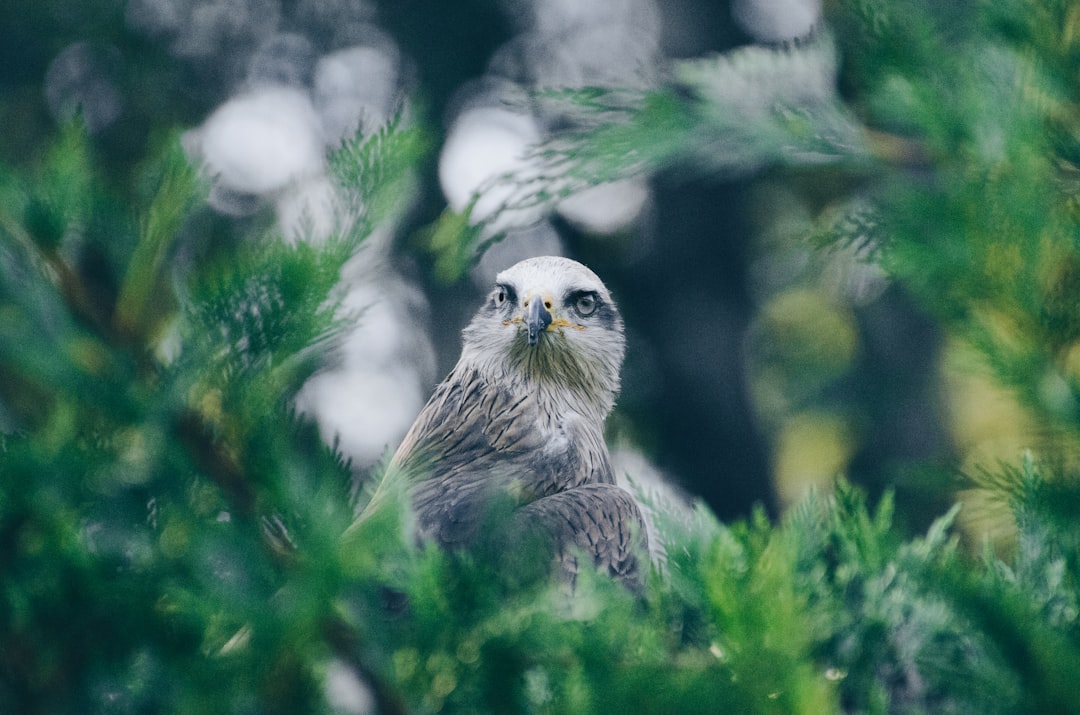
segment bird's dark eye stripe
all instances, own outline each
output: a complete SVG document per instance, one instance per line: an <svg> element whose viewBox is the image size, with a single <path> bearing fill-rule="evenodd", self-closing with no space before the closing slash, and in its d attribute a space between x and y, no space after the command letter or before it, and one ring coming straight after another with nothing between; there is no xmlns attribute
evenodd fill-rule
<svg viewBox="0 0 1080 715"><path fill-rule="evenodd" d="M568 308L574 309L577 313L583 317L587 317L601 310L605 305L597 292L589 290L576 290L567 294L564 300L564 305Z"/></svg>
<svg viewBox="0 0 1080 715"><path fill-rule="evenodd" d="M606 329L613 330L620 322L618 312L613 304L604 300L596 291L583 289L569 292L565 297L563 303L566 308L573 310L583 318L587 318L590 323ZM577 307L578 303L583 297L593 299L593 309L583 316Z"/></svg>
<svg viewBox="0 0 1080 715"><path fill-rule="evenodd" d="M584 297L590 297L595 300L598 306L602 302L597 292L585 289L571 291L565 295L564 304L567 307L571 307L580 299Z"/></svg>
<svg viewBox="0 0 1080 715"><path fill-rule="evenodd" d="M497 284L492 294L492 305L499 307L506 304L515 305L517 301L516 292L513 287L507 284Z"/></svg>
<svg viewBox="0 0 1080 715"><path fill-rule="evenodd" d="M590 317L594 323L603 328L609 330L615 330L620 322L618 313L612 304L600 302L594 314Z"/></svg>

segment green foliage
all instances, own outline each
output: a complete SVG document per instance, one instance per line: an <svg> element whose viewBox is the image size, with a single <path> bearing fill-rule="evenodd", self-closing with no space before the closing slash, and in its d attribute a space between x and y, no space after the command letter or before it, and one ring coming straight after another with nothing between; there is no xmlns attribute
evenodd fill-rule
<svg viewBox="0 0 1080 715"><path fill-rule="evenodd" d="M400 220L401 214L409 205L402 198L415 188L415 172L418 159L430 150L429 139L422 127L414 126L404 129L400 115L370 137L357 136L344 142L330 157L330 171L340 186L348 188L347 208L351 210L350 216L355 222L351 229L354 240L361 239L373 230Z"/></svg>
<svg viewBox="0 0 1080 715"><path fill-rule="evenodd" d="M1080 707L1079 489L1070 467L1029 455L1018 468L989 468L982 480L1006 501L1017 524L1013 549L976 558L959 547L952 510L914 540L895 528L890 494L873 504L842 480L830 494L814 494L775 525L760 515L732 525L719 524L702 505L650 504L667 557L654 566L642 595L586 573L572 595L558 585L516 582L482 554L449 554L412 542L406 495L387 486L383 507L354 524L350 468L290 406L295 390L319 367L341 325L333 294L342 267L370 232L395 229L428 141L422 131L395 123L371 137L349 140L329 161L343 194L348 218L326 242L290 244L271 233L226 240L181 269L169 269L199 218L202 185L170 136L128 188L100 178L93 146L75 124L64 128L36 170L0 172L0 712L346 712L341 693L366 696L383 712L1071 712ZM523 181L507 208L550 203L578 188L652 171L734 174L762 171L835 190L809 240L822 247L855 245L865 258L879 260L951 330L979 348L988 369L1058 429L1077 432L1079 375L1067 356L1080 338L1076 204L1077 9L1070 3L937 5L853 0L829 4L834 33L786 50L752 49L675 66L670 83L646 92L589 89L543 97L576 125L537 152L544 171ZM450 214L431 234L445 278L460 274L483 231Z"/></svg>
<svg viewBox="0 0 1080 715"><path fill-rule="evenodd" d="M447 208L433 224L424 231L427 246L434 257L434 269L437 279L441 282L450 284L462 279L470 267L474 265L488 244L497 238L482 240L482 226L470 223L471 205L462 214Z"/></svg>
<svg viewBox="0 0 1080 715"><path fill-rule="evenodd" d="M427 549L387 548L384 528L364 524L365 533L353 535L352 544L377 544L382 582L393 590L391 597L359 579L346 588L347 619L370 638L359 650L406 711L647 712L980 712L1069 711L1076 698L1061 685L1074 681L1078 644L1075 633L1077 584L1066 561L1080 556L1075 535L1066 521L1047 527L1047 484L1032 464L1014 489L1024 540L1038 545L1006 562L991 558L982 563L960 552L951 528L957 509L939 519L924 537L907 542L893 527L889 498L872 511L859 491L841 482L832 496L812 496L776 527L761 517L726 528L699 505L691 511L662 504L652 505L670 556L662 569L654 569L643 598L600 579L587 579L573 596L546 587L514 588L486 562Z"/></svg>
<svg viewBox="0 0 1080 715"><path fill-rule="evenodd" d="M158 177L142 216L111 220L128 232L107 235L95 227L96 213L112 215L108 191L94 176L85 137L73 127L62 135L38 179L21 184L5 169L6 190L28 198L6 205L0 248L5 278L0 287L0 400L4 429L0 467L0 543L3 547L0 708L6 711L201 710L308 710L322 700L319 666L332 650L326 635L341 569L333 557L351 515L349 467L321 443L315 429L291 414L290 398L316 366L338 324L333 294L342 267L364 236L358 228L316 247L259 236L220 251L181 283L162 268L193 213L200 186L172 138L148 175ZM369 194L382 227L396 216L386 194L397 190L421 151L412 131L398 130L392 147L384 135L350 144L351 156L381 170L382 186ZM126 243L129 262L88 268L79 262L80 250L108 240ZM31 232L39 223L9 213L35 206L48 207L48 241ZM167 360L156 356L164 326L171 326L179 351Z"/></svg>

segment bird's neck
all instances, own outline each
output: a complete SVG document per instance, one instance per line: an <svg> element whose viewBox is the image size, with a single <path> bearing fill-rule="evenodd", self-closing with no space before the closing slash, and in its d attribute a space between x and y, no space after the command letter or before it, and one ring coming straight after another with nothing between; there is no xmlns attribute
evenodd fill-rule
<svg viewBox="0 0 1080 715"><path fill-rule="evenodd" d="M598 375L585 374L578 368L564 363L554 364L537 350L509 361L501 357L493 356L470 362L469 368L477 371L487 380L500 385L522 397L531 397L545 413L555 416L571 413L579 415L602 432L603 423L614 406L616 386L611 387L611 380Z"/></svg>
<svg viewBox="0 0 1080 715"><path fill-rule="evenodd" d="M547 376L524 375L520 380L522 394L534 395L538 405L544 408L545 413L557 416L575 412L585 418L588 425L595 425L602 433L602 426L613 406L613 398L605 395L594 394L581 386L568 384L558 379Z"/></svg>

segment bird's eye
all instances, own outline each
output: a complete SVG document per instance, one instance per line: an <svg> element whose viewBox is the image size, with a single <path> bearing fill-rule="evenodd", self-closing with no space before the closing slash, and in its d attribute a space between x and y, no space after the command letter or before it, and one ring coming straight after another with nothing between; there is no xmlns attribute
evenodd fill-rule
<svg viewBox="0 0 1080 715"><path fill-rule="evenodd" d="M515 304L517 300L516 294L512 286L505 284L497 284L491 295L491 305L496 309L501 309L510 304Z"/></svg>
<svg viewBox="0 0 1080 715"><path fill-rule="evenodd" d="M596 311L597 305L597 299L595 295L591 293L584 293L576 298L574 305L576 312L583 317L587 317Z"/></svg>

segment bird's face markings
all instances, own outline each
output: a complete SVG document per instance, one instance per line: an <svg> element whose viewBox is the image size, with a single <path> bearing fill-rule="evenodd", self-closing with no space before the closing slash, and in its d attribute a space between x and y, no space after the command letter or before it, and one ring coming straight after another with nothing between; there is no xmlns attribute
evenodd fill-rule
<svg viewBox="0 0 1080 715"><path fill-rule="evenodd" d="M561 328L570 328L580 331L587 329L585 325L570 320L565 316L573 312L583 319L595 311L596 291L570 291L562 303L564 310L560 311L556 306L556 301L552 293L546 290L526 291L519 312L508 320L503 320L503 325L524 325L526 329L528 344L534 347L539 341L539 337L542 332L554 332Z"/></svg>
<svg viewBox="0 0 1080 715"><path fill-rule="evenodd" d="M572 389L603 415L610 410L619 388L619 375L625 351L623 324L615 304L599 277L582 264L566 258L547 256L524 260L500 272L485 303L463 331L462 361L484 366L502 379L531 384L556 384Z"/></svg>
<svg viewBox="0 0 1080 715"><path fill-rule="evenodd" d="M587 290L579 290L570 294L566 302L580 317L587 318L595 313L599 305L600 300L598 295L595 291Z"/></svg>
<svg viewBox="0 0 1080 715"><path fill-rule="evenodd" d="M617 312L614 306L604 293L591 289L579 289L568 292L564 303L567 314L572 313L586 325L609 331L619 330L619 321Z"/></svg>
<svg viewBox="0 0 1080 715"><path fill-rule="evenodd" d="M491 294L489 304L492 309L498 312L509 315L515 310L517 299L516 291L513 286L507 283L498 283L495 287Z"/></svg>

